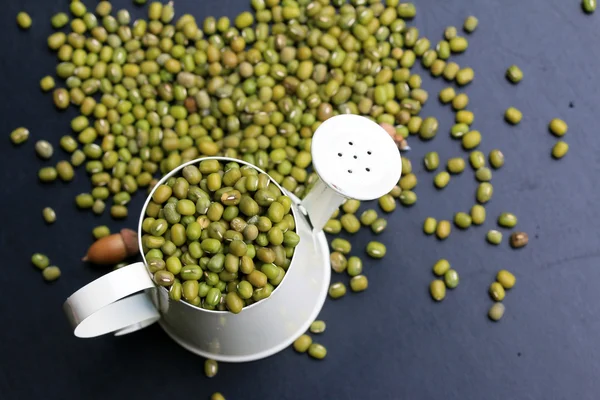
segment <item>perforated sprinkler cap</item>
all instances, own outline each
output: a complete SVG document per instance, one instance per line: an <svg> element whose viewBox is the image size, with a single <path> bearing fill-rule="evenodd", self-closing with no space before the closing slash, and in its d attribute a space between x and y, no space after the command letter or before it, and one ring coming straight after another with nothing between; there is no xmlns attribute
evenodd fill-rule
<svg viewBox="0 0 600 400"><path fill-rule="evenodd" d="M314 134L311 147L313 166L322 181L328 186L344 197L360 200L370 200L378 198L389 192L397 183L401 174L401 160L399 151L394 141L384 129L376 123L365 117L345 114L332 117L321 124Z"/></svg>

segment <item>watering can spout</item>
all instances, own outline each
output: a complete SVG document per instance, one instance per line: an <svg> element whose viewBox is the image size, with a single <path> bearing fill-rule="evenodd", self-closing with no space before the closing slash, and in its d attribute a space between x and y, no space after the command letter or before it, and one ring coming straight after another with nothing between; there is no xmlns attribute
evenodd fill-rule
<svg viewBox="0 0 600 400"><path fill-rule="evenodd" d="M346 199L369 200L377 199L390 191L399 180L401 173L401 161L400 154L396 145L385 129L366 117L346 114L333 117L322 123L314 133L311 147L313 167L319 178L302 202L300 208L310 222L314 232L321 231L333 213Z"/></svg>

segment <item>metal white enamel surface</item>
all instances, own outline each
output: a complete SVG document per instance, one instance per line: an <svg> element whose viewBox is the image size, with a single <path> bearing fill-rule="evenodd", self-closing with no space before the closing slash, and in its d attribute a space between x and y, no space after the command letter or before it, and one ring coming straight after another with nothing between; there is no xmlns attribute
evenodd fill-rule
<svg viewBox="0 0 600 400"><path fill-rule="evenodd" d="M369 200L377 198L389 192L398 181L401 173L401 161L399 152L395 143L385 130L376 123L365 117L354 115L339 115L331 118L322 123L314 134L311 146L313 166L324 183L345 197L361 200Z"/></svg>
<svg viewBox="0 0 600 400"><path fill-rule="evenodd" d="M316 319L326 298L330 277L330 267L328 246L324 233L314 234L308 222L298 210L298 203L296 198L293 207L297 232L301 238L285 277L269 298L246 307L238 314L222 311L205 310L182 301L176 302L169 299L168 292L164 287L155 287L144 263L137 263L112 272L87 285L68 298L63 308L75 330L76 337L91 337L113 332L117 335L133 332L151 324L160 318L160 324L171 337L191 352L220 361L237 362L257 360L273 354L285 348L308 329L311 322ZM153 190L143 206L138 228L139 244L141 249L141 226L146 208L152 196ZM195 160L182 165L162 178L155 188L186 166L201 161ZM243 161L220 157L206 157L226 162L232 161L248 165Z"/></svg>

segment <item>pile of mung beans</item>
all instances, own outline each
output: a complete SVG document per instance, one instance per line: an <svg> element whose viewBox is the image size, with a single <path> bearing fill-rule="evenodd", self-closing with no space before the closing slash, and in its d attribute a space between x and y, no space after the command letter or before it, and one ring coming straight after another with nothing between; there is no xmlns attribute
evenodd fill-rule
<svg viewBox="0 0 600 400"><path fill-rule="evenodd" d="M110 1L100 1L93 11L77 0L69 3L69 12L58 11L49 21L56 32L48 37L47 46L57 53L56 71L40 79L40 90L50 93L58 111L74 106L81 113L70 122L72 132L54 143L33 133L36 155L49 163L37 172L40 182L71 181L78 172L89 176L90 190L75 197L76 206L102 215L107 210L114 219L127 218L130 199L139 191L151 192L160 177L186 162L205 156L225 156L240 159L263 169L285 189L302 199L317 178L311 167L311 136L323 121L338 114L361 114L385 126L403 152L410 149L406 141L411 135L428 142L438 134L439 124L434 116L421 115L421 108L430 98L413 66L418 62L435 78L442 77L449 84L437 96L455 112L455 123L448 132L470 154L443 160L432 150L422 159L426 170L434 174L433 185L441 191L470 164L478 184L472 208L445 219L425 218L423 232L443 240L450 236L453 224L460 230L486 223L485 204L493 198L492 172L504 166L504 154L497 148L485 154L478 149L483 134L472 127L475 117L463 88L475 79L473 68L457 64L451 56L467 51L469 42L454 25L446 28L441 39L434 43L409 24L416 15L415 4L396 0L251 0L252 12L242 12L233 19L209 17L200 22L187 13L176 18L173 3L150 2L147 17L132 21L128 10L113 10ZM294 232L289 199L252 168L202 162L156 189L143 224L143 250L158 284L169 287L171 297L210 309L226 309L238 313L243 306L266 297L282 279L298 239ZM396 210L397 202L408 208L417 202L417 181L410 159L404 155L400 182L378 201L378 206L359 211L360 201L348 199L323 228L328 234L355 233L364 228L379 236L387 227L386 215ZM335 273L347 273L352 291L361 292L369 287L361 259L346 239L333 238L330 262ZM458 286L458 274L445 259L433 267L439 278L430 283L431 297L440 302L446 289ZM59 278L60 269L49 266L49 258L37 252L31 259L49 281ZM293 347L322 359L326 350L303 335ZM385 257L386 247L381 241L371 241L364 250L373 260ZM27 128L19 127L9 135L15 146L26 142L31 134ZM554 118L549 125L551 133L561 138L568 131L566 122ZM514 64L506 70L506 78L515 85L523 79L523 71ZM330 285L329 294L334 300L346 295L346 285L338 280ZM517 249L529 243L527 233L514 231L509 244ZM501 228L515 228L518 218L509 212L497 217ZM514 126L524 118L518 109L510 106L503 117ZM568 144L560 139L550 152L556 160L568 152ZM16 16L20 29L32 28L32 18L23 11ZM462 26L466 35L475 31L479 20L469 15ZM502 231L492 228L485 239L496 246L502 242ZM95 240L110 235L110 229L103 225L92 229ZM57 221L55 212L47 206L41 214L48 225ZM497 321L504 312L503 304L494 304L489 317ZM595 12L596 0L582 0L582 8L589 13ZM505 272L496 283L507 289ZM264 263L258 268L250 264L253 259Z"/></svg>
<svg viewBox="0 0 600 400"><path fill-rule="evenodd" d="M169 297L176 302L182 300L209 310L228 310L233 313L241 312L243 307L267 298L284 278L300 238L295 232L295 220L291 212L292 200L281 192L278 186L272 183L268 175L259 172L253 167L232 162L225 164L213 158L185 166L179 176L172 176L154 190L152 197L145 210L145 217L142 222L142 248L147 264L156 284L169 289Z"/></svg>

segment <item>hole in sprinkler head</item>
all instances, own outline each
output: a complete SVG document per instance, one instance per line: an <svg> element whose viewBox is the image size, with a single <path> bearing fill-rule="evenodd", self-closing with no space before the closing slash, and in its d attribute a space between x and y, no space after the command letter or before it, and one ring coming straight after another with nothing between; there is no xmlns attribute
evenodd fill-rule
<svg viewBox="0 0 600 400"><path fill-rule="evenodd" d="M348 170L348 173L352 173L352 170Z"/></svg>
<svg viewBox="0 0 600 400"><path fill-rule="evenodd" d="M353 143L354 142L349 142L349 146L350 144L352 147Z"/></svg>
<svg viewBox="0 0 600 400"><path fill-rule="evenodd" d="M367 151L367 154L370 155L373 153L371 151Z"/></svg>
<svg viewBox="0 0 600 400"><path fill-rule="evenodd" d="M356 159L358 158L357 155L354 155L353 158Z"/></svg>
<svg viewBox="0 0 600 400"><path fill-rule="evenodd" d="M369 172L370 172L370 168L366 168L366 171Z"/></svg>

